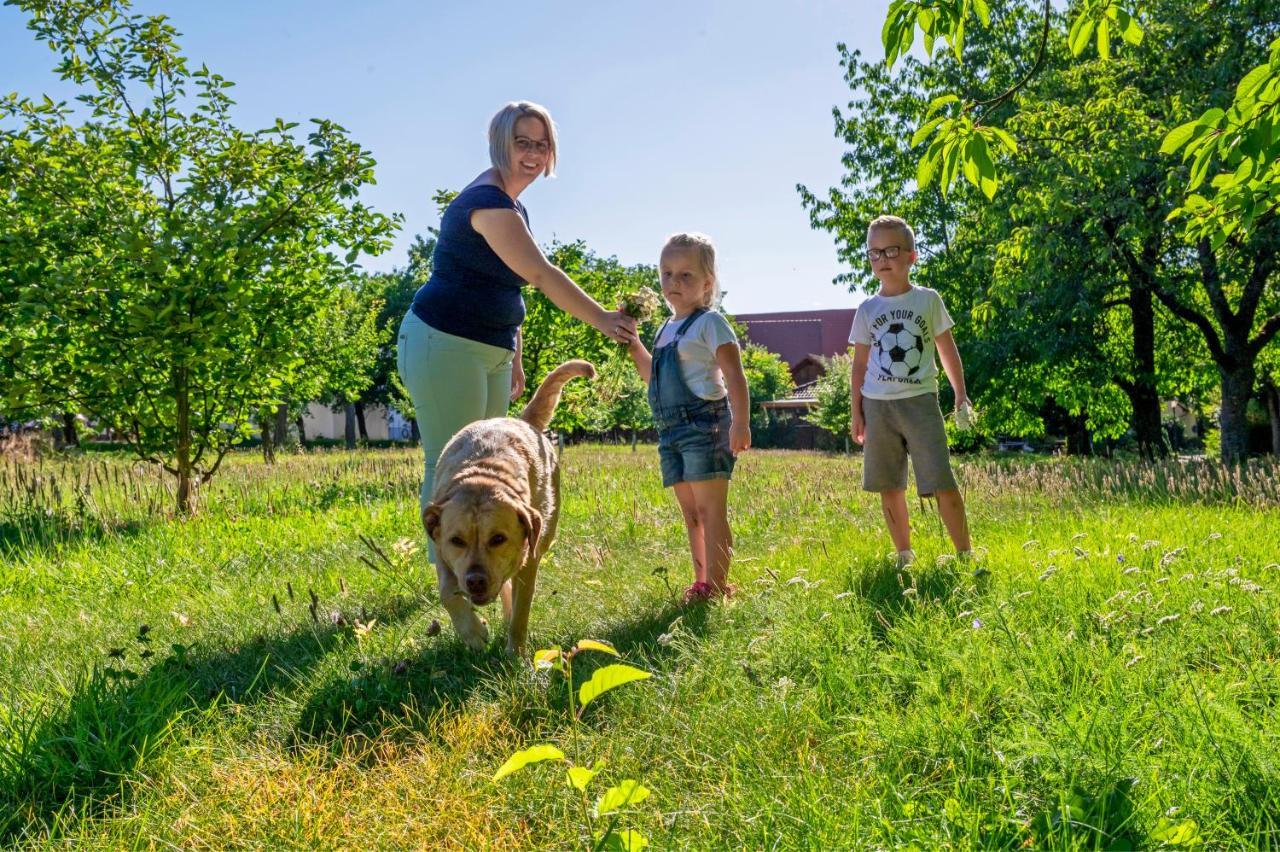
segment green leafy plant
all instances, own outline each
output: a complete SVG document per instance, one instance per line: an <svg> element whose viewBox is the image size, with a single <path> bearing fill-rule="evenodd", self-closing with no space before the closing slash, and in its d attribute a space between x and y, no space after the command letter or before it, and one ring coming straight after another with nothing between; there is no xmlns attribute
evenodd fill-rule
<svg viewBox="0 0 1280 852"><path fill-rule="evenodd" d="M541 744L514 752L492 776L496 782L532 764L547 761L560 761L565 764L568 784L579 794L583 822L591 839L590 850L623 850L637 852L649 845L647 839L636 830L617 827L627 810L650 796L650 790L636 779L625 779L605 790L591 806L587 788L604 766L604 761L595 761L588 767L584 761L572 762L559 747L549 744ZM652 673L621 663L609 664L594 671L589 679L579 684L575 698L573 678L573 660L580 652L593 651L620 657L618 651L607 642L582 638L569 652L558 648L539 650L534 656L535 669L556 671L563 675L569 687L571 727L575 756L580 754L578 727L586 708L603 694L619 686L650 678Z"/></svg>

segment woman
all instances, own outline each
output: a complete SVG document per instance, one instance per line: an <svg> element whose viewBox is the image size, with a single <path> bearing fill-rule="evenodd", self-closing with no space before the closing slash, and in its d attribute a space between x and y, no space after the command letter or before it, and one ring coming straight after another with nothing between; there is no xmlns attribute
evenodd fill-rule
<svg viewBox="0 0 1280 852"><path fill-rule="evenodd" d="M559 269L548 262L532 238L524 206L516 199L537 177L553 175L557 157L556 127L545 108L529 102L512 102L501 109L491 121L488 136L492 167L479 174L451 203L443 215L433 257L432 276L418 292L401 325L398 340L398 371L414 403L425 456L425 475L419 499L424 507L431 493L437 459L448 440L471 421L505 415L509 402L524 393L525 375L520 361L521 343L520 327L526 312L520 289L525 281L546 295L555 305L620 343L628 344L635 335L635 320L618 311L606 311Z"/></svg>

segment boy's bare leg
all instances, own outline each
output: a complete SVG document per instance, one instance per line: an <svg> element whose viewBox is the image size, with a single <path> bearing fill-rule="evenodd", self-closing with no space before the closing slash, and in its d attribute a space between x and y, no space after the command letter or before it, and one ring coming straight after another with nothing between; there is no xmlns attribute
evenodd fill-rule
<svg viewBox="0 0 1280 852"><path fill-rule="evenodd" d="M695 572L695 581L700 582L707 582L707 565L704 527L699 517L693 484L688 482L680 482L673 487L681 509L688 536Z"/></svg>
<svg viewBox="0 0 1280 852"><path fill-rule="evenodd" d="M963 553L972 549L963 498L959 490L951 489L936 492L939 513L957 552Z"/></svg>
<svg viewBox="0 0 1280 852"><path fill-rule="evenodd" d="M910 538L910 531L905 489L881 492L882 510L895 550L899 552L911 549Z"/></svg>
<svg viewBox="0 0 1280 852"><path fill-rule="evenodd" d="M718 591L725 591L732 553L732 536L727 517L727 495L729 479L712 479L690 483L696 502L698 516L704 536L707 565L705 581Z"/></svg>

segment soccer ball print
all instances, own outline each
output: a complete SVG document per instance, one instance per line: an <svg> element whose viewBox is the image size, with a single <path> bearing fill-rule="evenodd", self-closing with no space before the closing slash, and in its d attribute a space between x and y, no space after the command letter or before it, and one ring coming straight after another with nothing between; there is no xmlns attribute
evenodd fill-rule
<svg viewBox="0 0 1280 852"><path fill-rule="evenodd" d="M886 330L876 341L873 357L882 372L896 378L908 378L918 372L922 363L924 351L924 340L918 333L910 329L903 322L895 322L890 324Z"/></svg>

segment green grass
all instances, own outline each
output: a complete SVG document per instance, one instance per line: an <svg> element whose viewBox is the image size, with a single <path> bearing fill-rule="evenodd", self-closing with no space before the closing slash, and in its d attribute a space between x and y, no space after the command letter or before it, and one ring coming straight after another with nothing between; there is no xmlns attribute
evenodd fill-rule
<svg viewBox="0 0 1280 852"><path fill-rule="evenodd" d="M1208 465L961 461L959 468L985 575L951 559L936 513L912 500L918 565L905 574L892 569L877 500L860 492L858 458L757 451L742 459L730 497L740 595L726 604L682 610L675 596L692 579L677 507L659 483L653 449L573 447L566 452L565 509L558 541L543 570L530 631L534 648L602 638L654 677L599 698L574 740L563 681L503 658L497 636L487 654L470 653L454 639L423 558L415 498L421 458L410 451L323 453L287 458L271 470L249 455L234 458L209 489L197 519L172 520L164 482L118 458L0 469L0 843L35 847L580 848L588 841L561 769L539 763L495 784L488 779L513 750L555 742L575 759L606 758L598 788L636 777L654 792L627 820L658 848L1150 848L1182 842L1225 848L1280 847L1280 564L1280 466L1259 465L1242 475ZM575 666L579 682L608 658L584 655Z"/></svg>

